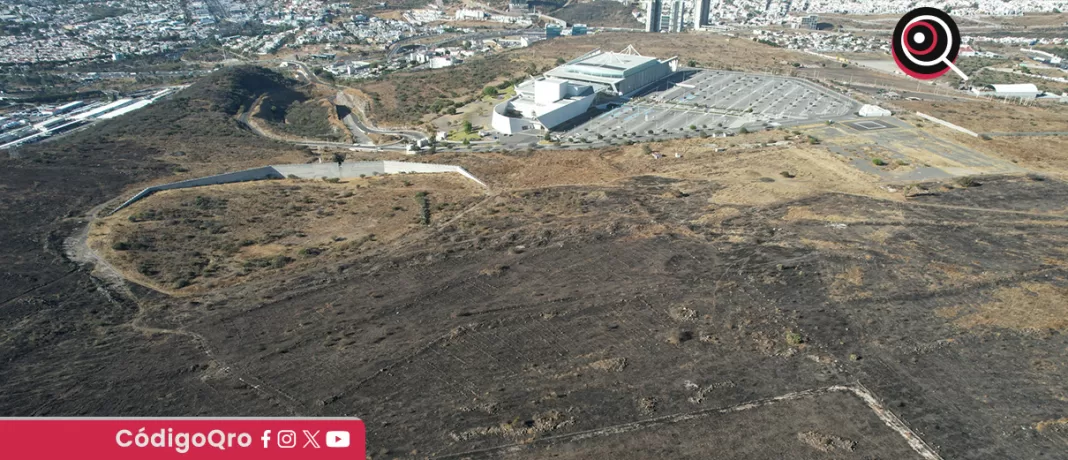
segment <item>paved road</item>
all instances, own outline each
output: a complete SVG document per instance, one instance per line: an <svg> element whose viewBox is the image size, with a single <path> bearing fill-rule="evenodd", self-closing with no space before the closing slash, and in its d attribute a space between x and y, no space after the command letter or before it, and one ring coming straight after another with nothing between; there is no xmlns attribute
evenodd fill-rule
<svg viewBox="0 0 1068 460"><path fill-rule="evenodd" d="M409 129L391 128L386 129L370 126L361 120L359 116L355 116L355 111L363 112L358 106L359 104L354 103L349 95L343 92L340 88L333 87L338 90L335 98L337 103L348 107L354 111L347 118L347 125L351 122L351 126L364 133L378 134L383 135L393 135L400 136L411 141L418 141L426 139L426 135L421 132Z"/></svg>
<svg viewBox="0 0 1068 460"><path fill-rule="evenodd" d="M250 122L249 118L252 111L251 109L240 114L237 119L242 124L259 136L278 141L300 146L327 148L340 148L353 150L372 151L386 150L391 151L406 151L406 146L397 144L377 146L373 144L355 144L324 141L302 140L296 141L288 139L282 137L261 129L255 124Z"/></svg>
<svg viewBox="0 0 1068 460"><path fill-rule="evenodd" d="M381 128L370 126L365 123L358 117L352 117L352 125L364 133L399 136L412 141L417 141L427 138L424 134L418 131L402 129ZM266 60L258 62L284 62L299 67L308 78L309 82L325 86L338 91L339 99L341 99L341 105L345 105L354 110L359 110L347 97L342 91L343 88L322 79L311 70L307 65L302 62L278 59L274 60ZM246 117L242 122L248 125Z"/></svg>

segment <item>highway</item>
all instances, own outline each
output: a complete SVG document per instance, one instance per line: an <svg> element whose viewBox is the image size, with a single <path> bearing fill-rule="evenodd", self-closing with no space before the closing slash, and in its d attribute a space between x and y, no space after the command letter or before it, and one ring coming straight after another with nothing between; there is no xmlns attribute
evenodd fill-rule
<svg viewBox="0 0 1068 460"><path fill-rule="evenodd" d="M296 141L285 138L264 130L255 124L250 122L249 118L253 110L252 108L238 115L237 120L254 133L262 137L295 145L320 148L335 148L365 151L379 151L383 150L392 151L406 151L406 146L401 144L392 144L379 146L372 144L354 144L338 142L304 140Z"/></svg>

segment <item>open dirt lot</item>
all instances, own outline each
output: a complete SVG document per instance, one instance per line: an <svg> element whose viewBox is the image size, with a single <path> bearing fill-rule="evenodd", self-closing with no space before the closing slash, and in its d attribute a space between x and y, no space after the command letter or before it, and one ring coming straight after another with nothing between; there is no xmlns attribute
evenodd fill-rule
<svg viewBox="0 0 1068 460"><path fill-rule="evenodd" d="M996 101L938 102L926 101L906 101L902 100L894 103L907 109L922 112L954 123L978 133L999 132L1023 132L1068 131L1068 105L1054 103L1031 106L1024 106Z"/></svg>
<svg viewBox="0 0 1068 460"><path fill-rule="evenodd" d="M907 117L908 122L915 126L922 126L922 130L972 150L1011 162L1017 165L1047 174L1062 177L1068 169L1068 136L1063 135L1068 124L1068 111L1057 105L1045 105L1028 107L984 101L955 103L922 101L897 101L910 108L951 122L981 134L989 134L989 139L977 138L942 127L916 117ZM1055 135L1038 135L1048 132Z"/></svg>

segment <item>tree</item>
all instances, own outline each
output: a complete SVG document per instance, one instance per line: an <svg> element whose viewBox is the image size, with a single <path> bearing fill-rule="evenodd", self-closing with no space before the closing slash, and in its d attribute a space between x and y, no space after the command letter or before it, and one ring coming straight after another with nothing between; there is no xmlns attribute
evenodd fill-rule
<svg viewBox="0 0 1068 460"><path fill-rule="evenodd" d="M687 64L689 68L690 67L696 67L698 66L698 62L696 60L690 59Z"/></svg>
<svg viewBox="0 0 1068 460"><path fill-rule="evenodd" d="M566 61L561 57L558 57L555 62L557 66L565 64Z"/></svg>
<svg viewBox="0 0 1068 460"><path fill-rule="evenodd" d="M463 131L465 134L469 134L473 131L473 127L470 121L468 120L464 120L462 126Z"/></svg>
<svg viewBox="0 0 1068 460"><path fill-rule="evenodd" d="M333 161L338 164L339 170L339 179L341 176L341 169L342 165L346 158L346 154L338 152L333 153Z"/></svg>
<svg viewBox="0 0 1068 460"><path fill-rule="evenodd" d="M487 86L483 89L482 94L485 96L492 97L496 97L499 93L496 87L491 86Z"/></svg>

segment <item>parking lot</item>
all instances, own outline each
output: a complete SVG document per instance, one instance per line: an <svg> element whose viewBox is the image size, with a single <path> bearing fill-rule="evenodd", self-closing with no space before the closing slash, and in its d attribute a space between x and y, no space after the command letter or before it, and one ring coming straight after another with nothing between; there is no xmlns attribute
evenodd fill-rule
<svg viewBox="0 0 1068 460"><path fill-rule="evenodd" d="M681 73L685 77L669 79L651 90L566 131L564 137L586 137L599 135L605 137L661 138L676 137L690 133L717 133L736 132L743 127L752 130L809 123L816 121L853 119L852 113L860 106L856 101L803 80L786 77L717 70L701 70Z"/></svg>

